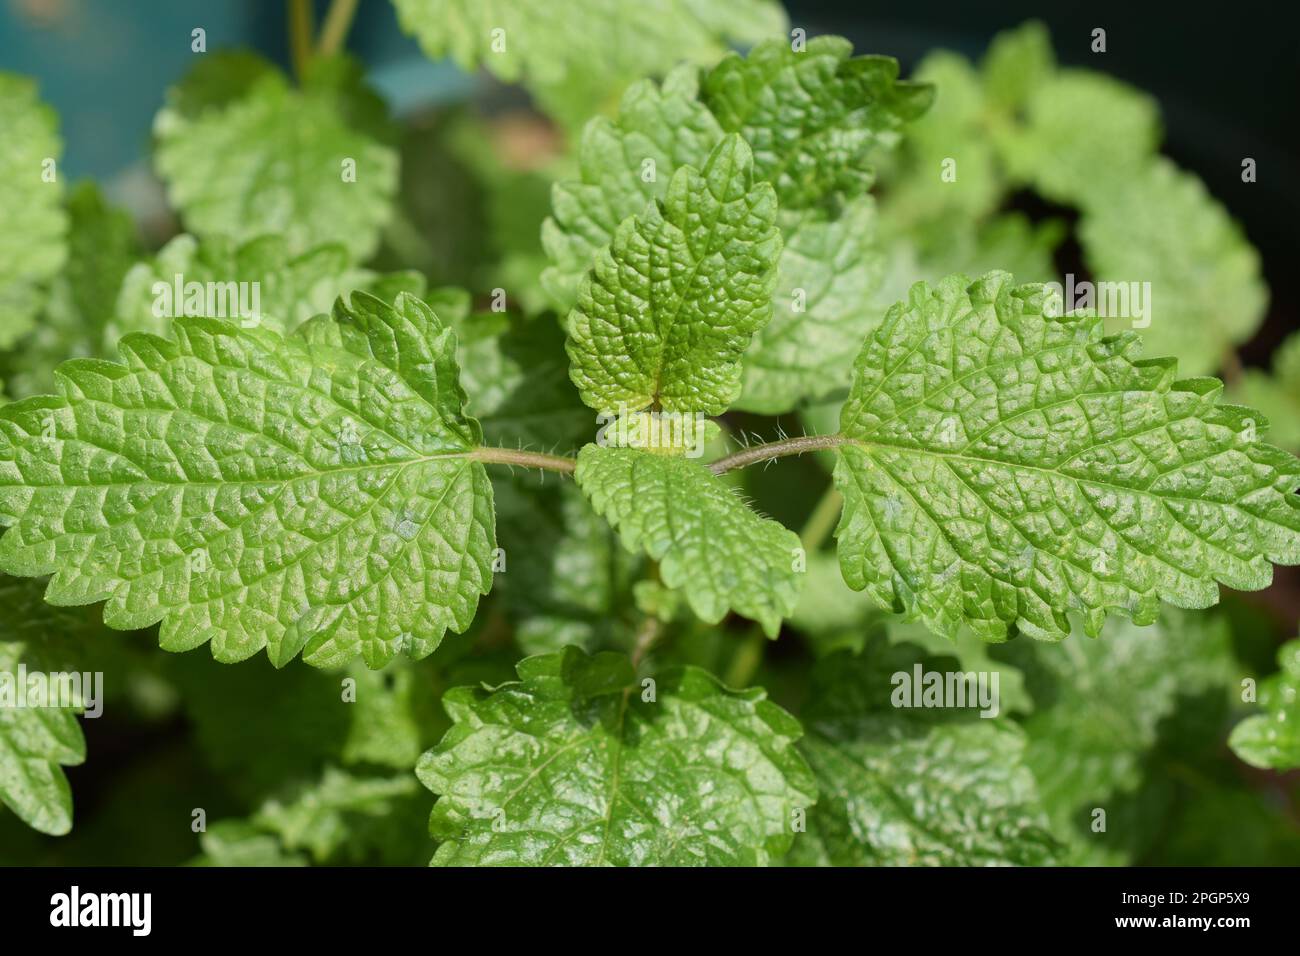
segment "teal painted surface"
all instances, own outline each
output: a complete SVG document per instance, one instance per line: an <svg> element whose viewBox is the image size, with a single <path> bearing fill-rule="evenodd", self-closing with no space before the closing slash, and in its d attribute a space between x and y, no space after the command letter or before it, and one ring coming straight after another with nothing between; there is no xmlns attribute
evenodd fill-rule
<svg viewBox="0 0 1300 956"><path fill-rule="evenodd" d="M282 0L0 0L0 69L37 77L43 98L59 112L65 145L63 169L72 180L87 175L106 181L147 155L153 116L162 103L164 91L193 65L192 30L205 29L208 52L231 47L250 47L288 68L285 6ZM348 46L367 63L374 83L399 113L420 105L465 97L473 88L474 80L449 65L430 63L398 28L391 4L384 0L362 0ZM318 24L327 4L317 2Z"/></svg>

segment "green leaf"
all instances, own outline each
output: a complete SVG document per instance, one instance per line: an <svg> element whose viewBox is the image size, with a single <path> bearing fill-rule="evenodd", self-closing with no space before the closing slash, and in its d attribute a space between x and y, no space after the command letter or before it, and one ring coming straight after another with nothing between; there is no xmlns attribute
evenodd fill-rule
<svg viewBox="0 0 1300 956"><path fill-rule="evenodd" d="M1300 767L1300 698L1300 640L1291 640L1278 651L1279 672L1261 681L1258 690L1258 703L1266 713L1249 717L1234 728L1229 740L1230 746L1241 759L1255 767L1288 770Z"/></svg>
<svg viewBox="0 0 1300 956"><path fill-rule="evenodd" d="M793 612L802 580L794 565L802 551L797 535L775 522L755 514L736 493L699 463L681 457L636 449L587 445L579 454L575 478L598 512L613 525L630 551L642 551L658 562L662 581L671 588L681 588L694 613L707 623L717 623L730 610L759 622L769 637L776 637L782 619Z"/></svg>
<svg viewBox="0 0 1300 956"><path fill-rule="evenodd" d="M869 190L875 176L866 159L875 148L894 146L903 123L919 116L929 107L934 91L927 85L898 81L898 63L891 56L852 56L852 43L840 37L823 36L807 41L806 48L796 52L789 41L773 39L759 43L745 57L729 53L705 78L700 95L726 132L740 133L754 150L756 176L774 184L782 208L806 208L838 193L851 197Z"/></svg>
<svg viewBox="0 0 1300 956"><path fill-rule="evenodd" d="M798 838L792 862L843 865L1040 865L1053 863L1058 847L1048 832L1032 776L1023 761L1025 738L1017 726L1003 718L982 719L973 709L903 707L894 703L900 684L897 675L911 677L918 666L925 672L957 672L959 663L952 657L929 657L912 645L889 646L878 636L861 656L839 653L823 659L815 669L805 721L808 733L800 745L816 776L821 798L809 816L809 833Z"/></svg>
<svg viewBox="0 0 1300 956"><path fill-rule="evenodd" d="M1260 326L1267 306L1268 291L1262 279L1259 256L1221 204L1211 197L1200 180L1160 158L1136 175L1118 178L1104 199L1087 205L1078 231L1087 263L1097 282L1149 282L1148 314L1137 320L1150 322L1141 332L1152 354L1174 354L1187 372L1199 375L1217 369L1230 348L1251 338ZM1129 316L1122 315L1109 319L1110 328L1139 327Z"/></svg>
<svg viewBox="0 0 1300 956"><path fill-rule="evenodd" d="M570 378L564 350L565 338L563 331L550 317L521 321L504 314L481 313L450 320L458 336L461 380L469 397L469 407L482 424L485 440L490 444L532 448L554 449L567 453L581 446L596 431L596 416L582 402Z"/></svg>
<svg viewBox="0 0 1300 956"><path fill-rule="evenodd" d="M219 110L248 95L260 80L280 73L274 63L257 53L245 50L217 50L196 58L195 64L182 79L166 91L165 106L169 112L187 120L196 119L208 110Z"/></svg>
<svg viewBox="0 0 1300 956"><path fill-rule="evenodd" d="M768 0L656 0L632 6L613 0L578 0L559 6L539 0L514 0L507 4L485 4L470 0L394 0L403 31L414 35L430 58L449 56L466 71L484 67L505 82L524 84L544 110L571 128L585 121L633 81L649 75L661 75L682 59L700 63L713 61L732 43L746 45L784 30L786 19L779 5Z"/></svg>
<svg viewBox="0 0 1300 956"><path fill-rule="evenodd" d="M267 800L252 817L253 823L278 835L286 851L306 850L315 862L324 863L342 853L358 856L365 862L367 824L373 825L396 814L397 805L418 791L416 781L409 773L388 777L361 777L328 767L321 779L312 785L301 789L290 798Z"/></svg>
<svg viewBox="0 0 1300 956"><path fill-rule="evenodd" d="M684 166L701 167L724 135L714 116L698 99L699 78L697 69L685 65L670 72L661 86L647 79L630 86L623 97L617 119L594 118L584 129L578 149L579 181L561 181L552 188L553 217L543 224L542 243L552 263L541 276L543 285L559 306L567 310L577 302L579 284L624 219L642 212L650 199L665 199L674 172Z"/></svg>
<svg viewBox="0 0 1300 956"><path fill-rule="evenodd" d="M744 141L730 135L715 148L699 173L687 166L674 174L663 207L653 201L641 216L624 221L580 290L577 308L570 314L568 351L572 364L571 374L588 406L601 410L635 412L647 408L718 415L737 397L740 387L740 358L753 336L771 317L771 298L781 241L776 225L776 201L770 184L754 182L751 153Z"/></svg>
<svg viewBox="0 0 1300 956"><path fill-rule="evenodd" d="M82 182L72 189L66 202L70 225L68 258L62 272L54 279L38 325L20 342L13 353L5 359L5 380L13 397L23 397L54 389L53 367L59 362L72 357L99 357L103 352L106 329L112 317L113 305L125 274L137 258L138 242L134 223L128 213L109 204L94 183Z"/></svg>
<svg viewBox="0 0 1300 956"><path fill-rule="evenodd" d="M765 415L788 411L804 400L843 387L862 340L883 315L887 304L881 295L887 260L880 247L874 199L863 195L847 204L837 217L829 218L817 210L799 216L783 213L780 219L786 242L779 264L773 320L758 332L744 363L742 394L735 407Z"/></svg>
<svg viewBox="0 0 1300 956"><path fill-rule="evenodd" d="M249 822L240 820L223 820L215 823L199 837L203 852L190 865L209 867L300 867L308 865L300 854L285 853L277 837L261 830Z"/></svg>
<svg viewBox="0 0 1300 956"><path fill-rule="evenodd" d="M1008 186L987 129L989 110L977 71L964 57L943 50L927 56L917 69L915 79L932 84L936 91L934 106L910 126L895 159L882 174L882 217L900 235L914 237L916 229L931 226L940 234L950 222L963 223L982 218L998 207Z"/></svg>
<svg viewBox="0 0 1300 956"><path fill-rule="evenodd" d="M93 627L81 609L53 608L41 602L41 583L0 575L0 603L6 622L5 640L0 640L0 802L14 812L25 824L44 834L63 835L71 831L73 806L70 787L60 767L83 764L86 756L85 740L76 718L77 710L54 707L25 707L16 705L26 699L20 664L29 672L52 673L61 670L63 661L49 651L49 642L85 633Z"/></svg>
<svg viewBox="0 0 1300 956"><path fill-rule="evenodd" d="M1015 28L1001 32L993 38L982 62L980 71L986 98L993 108L1007 112L1019 110L1043 84L1049 82L1056 70L1055 57L1048 29L1040 21L1029 21Z"/></svg>
<svg viewBox="0 0 1300 956"><path fill-rule="evenodd" d="M420 658L434 650L447 628L463 632L491 583L492 491L482 465L466 458L481 438L477 424L462 413L453 335L421 301L403 293L392 307L360 292L335 309L347 348L206 319L178 319L173 340L130 335L120 345L123 364L80 359L59 368L62 396L35 398L0 409L0 518L13 527L0 541L0 567L23 576L54 574L46 598L57 605L106 600L105 622L119 629L162 623L160 642L169 650L191 649L211 640L213 655L224 662L245 659L265 647L278 665L301 653L313 665L341 664L360 654L374 668L403 651Z"/></svg>
<svg viewBox="0 0 1300 956"><path fill-rule="evenodd" d="M1014 641L995 650L996 656L1016 664L1025 674L1036 708L1023 724L1030 741L1026 759L1035 776L1058 833L1091 838L1092 808L1112 806L1117 795L1134 791L1142 784L1145 758L1156 745L1159 725L1175 711L1179 696L1192 696L1210 688L1225 690L1234 673L1227 630L1222 620L1166 609L1154 626L1140 627L1122 619L1109 622L1098 640L1075 634L1057 647Z"/></svg>
<svg viewBox="0 0 1300 956"><path fill-rule="evenodd" d="M589 657L573 647L563 652L525 659L518 666L520 680L494 689L456 688L443 701L455 724L440 744L424 756L417 771L421 781L438 795L429 827L441 844L433 863L443 865L756 865L778 859L791 844L793 814L816 799L812 779L793 742L802 734L797 721L757 690L731 691L701 669L690 667L656 676L653 694L636 684L626 656L611 653Z"/></svg>
<svg viewBox="0 0 1300 956"><path fill-rule="evenodd" d="M539 484L534 474L494 477L498 541L508 563L498 588L515 628L515 641L528 654L556 651L569 644L589 649L627 644L637 625L631 593L633 577L639 563L622 548L617 537L570 481Z"/></svg>
<svg viewBox="0 0 1300 956"><path fill-rule="evenodd" d="M0 71L0 129L4 129L3 144L0 148L0 348L7 348L31 327L43 301L45 284L62 268L66 257L67 216L62 208L63 180L53 163L61 157L62 149L56 113L38 100L35 81L13 74Z"/></svg>
<svg viewBox="0 0 1300 956"><path fill-rule="evenodd" d="M1153 98L1103 73L1081 70L1060 70L1036 85L1024 105L1024 122L1002 127L993 137L1011 179L1031 183L1042 196L1060 203L1089 204L1090 197L1112 204L1114 191L1127 179L1137 174L1156 152L1160 137L1159 111Z"/></svg>
<svg viewBox="0 0 1300 956"><path fill-rule="evenodd" d="M1272 356L1272 374L1256 369L1246 369L1234 391L1234 397L1239 398L1242 404L1261 410L1267 419L1267 434L1271 442L1294 452L1300 449L1300 334L1292 334L1279 345ZM1258 424L1263 428L1264 424L1262 419Z"/></svg>
<svg viewBox="0 0 1300 956"><path fill-rule="evenodd" d="M284 335L317 314L329 312L336 298L352 291L367 291L390 302L400 290L422 296L425 284L417 273L397 273L382 277L368 270L350 267L349 253L341 243L321 244L294 255L283 237L269 234L240 243L219 235L200 241L187 234L169 240L152 261L137 263L123 280L108 338L112 342L134 331L167 335L173 318L183 315L229 319L246 326L263 325ZM390 295L387 283L398 283Z"/></svg>
<svg viewBox="0 0 1300 956"><path fill-rule="evenodd" d="M170 203L180 211L189 230L202 238L219 233L241 242L268 233L281 233L293 253L323 242L341 242L355 259L363 259L376 249L380 230L389 218L398 179L398 153L375 135L383 131L380 102L341 61L317 63L298 91L280 73L265 73L251 81L241 96L220 107L209 106L192 116L187 98L163 108L155 120L157 170L167 184Z"/></svg>
<svg viewBox="0 0 1300 956"><path fill-rule="evenodd" d="M847 501L837 533L842 570L851 587L867 591L880 607L904 612L940 633L953 634L964 621L986 640L1003 640L1017 631L1047 640L1069 634L1068 612L1078 612L1089 635L1097 634L1108 611L1120 610L1138 623L1152 623L1162 600L1186 608L1205 608L1218 601L1218 582L1240 590L1258 590L1271 582L1273 563L1300 564L1300 513L1293 493L1300 484L1300 461L1257 440L1247 409L1218 405L1221 383L1210 379L1176 380L1173 360L1134 361L1139 341L1133 332L1103 339L1099 318L1045 318L1042 286L1015 287L1006 273L992 273L975 282L953 275L934 288L919 282L866 341L840 422L845 443L834 475Z"/></svg>

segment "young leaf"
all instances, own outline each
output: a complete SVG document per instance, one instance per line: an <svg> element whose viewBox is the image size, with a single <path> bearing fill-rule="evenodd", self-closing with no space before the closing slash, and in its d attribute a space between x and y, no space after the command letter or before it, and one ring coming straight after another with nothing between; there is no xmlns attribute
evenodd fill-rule
<svg viewBox="0 0 1300 956"><path fill-rule="evenodd" d="M0 151L0 348L6 348L30 328L43 300L43 285L59 271L65 261L67 218L62 208L63 178L56 166L45 166L62 156L55 112L38 100L34 81L11 73L0 72L0 129L5 130Z"/></svg>
<svg viewBox="0 0 1300 956"><path fill-rule="evenodd" d="M1267 713L1249 717L1234 728L1228 743L1242 760L1256 767L1289 770L1300 767L1300 684L1300 640L1292 640L1279 649L1278 661L1282 670L1260 682L1258 696L1259 704Z"/></svg>
<svg viewBox="0 0 1300 956"><path fill-rule="evenodd" d="M189 649L211 640L214 656L227 662L248 657L264 647L278 665L301 652L315 665L338 664L359 655L376 668L403 650L419 658L435 649L447 627L463 632L491 581L492 493L483 466L465 457L480 439L477 423L463 415L452 334L421 301L403 293L393 307L360 292L335 312L348 334L347 349L208 319L181 319L174 324L175 341L134 334L121 342L122 365L85 359L64 364L58 371L63 395L29 399L0 410L0 519L13 527L0 541L0 567L20 575L54 574L46 598L61 605L106 600L105 621L118 629L162 623L160 640L167 650Z"/></svg>
<svg viewBox="0 0 1300 956"><path fill-rule="evenodd" d="M812 778L793 745L802 732L797 721L758 690L731 691L699 668L689 667L658 676L652 692L636 684L626 656L610 653L590 657L573 647L562 652L525 659L517 666L520 680L491 690L463 687L448 692L443 701L455 724L440 744L423 756L417 772L422 782L438 795L429 829L442 843L433 861L440 865L756 865L779 858L790 846L792 814L816 799Z"/></svg>
<svg viewBox="0 0 1300 956"><path fill-rule="evenodd" d="M741 134L754 150L756 175L774 185L782 208L806 208L837 192L852 197L869 190L875 175L866 160L873 148L895 145L902 125L926 112L934 95L931 86L898 80L898 63L891 56L852 56L852 43L840 37L824 36L809 40L805 49L796 52L787 40L767 40L755 46L746 57L730 53L706 76L700 95L725 131Z"/></svg>
<svg viewBox="0 0 1300 956"><path fill-rule="evenodd" d="M986 640L1003 640L1017 630L1050 640L1069 634L1068 612L1080 612L1087 634L1097 634L1108 610L1121 610L1139 624L1154 621L1162 600L1185 608L1206 608L1218 600L1216 581L1241 590L1262 589L1272 578L1270 562L1300 564L1299 460L1258 440L1246 409L1216 404L1222 385L1211 378L1176 381L1173 359L1134 361L1139 342L1134 332L1104 339L1096 317L1045 318L1042 286L1015 287L1006 273L991 273L976 282L954 275L933 288L919 282L866 341L840 425L846 439L834 477L847 502L837 533L842 570L849 585L947 635L966 621Z"/></svg>
<svg viewBox="0 0 1300 956"><path fill-rule="evenodd" d="M809 833L797 839L792 862L838 865L1040 865L1053 863L1058 847L1048 832L1030 771L1023 763L1025 735L1005 718L980 719L978 709L898 707L899 673L911 680L918 665L924 673L958 671L955 658L926 656L913 645L888 646L878 637L861 656L839 653L823 659L816 667L806 720L807 734L799 746L816 775L821 797L809 816Z"/></svg>
<svg viewBox="0 0 1300 956"><path fill-rule="evenodd" d="M740 386L740 357L754 335L771 317L771 298L781 239L776 227L776 201L770 184L754 182L750 148L737 136L729 136L714 149L700 172L686 166L674 175L663 206L653 200L641 216L624 221L581 289L577 306L570 316L568 351L572 364L571 374L586 403L597 410L636 411L651 407L690 413L721 414L736 397Z"/></svg>
<svg viewBox="0 0 1300 956"><path fill-rule="evenodd" d="M579 454L575 478L594 506L618 531L629 551L643 551L659 563L661 577L666 586L682 589L694 613L707 623L717 623L730 610L759 622L769 637L776 637L782 619L793 613L802 579L794 564L801 551L798 536L778 523L757 515L728 487L699 463L677 456L636 449L586 445Z"/></svg>
<svg viewBox="0 0 1300 956"><path fill-rule="evenodd" d="M567 310L576 303L579 285L624 218L642 212L650 199L664 199L672 176L682 166L700 167L724 135L714 116L698 99L698 69L685 65L670 72L661 86L647 79L627 88L616 119L594 118L584 129L578 149L579 181L558 182L552 189L553 217L543 224L542 243L552 263L542 275L542 284L560 307Z"/></svg>
<svg viewBox="0 0 1300 956"><path fill-rule="evenodd" d="M165 107L155 120L157 170L168 186L169 201L180 211L189 230L203 238L215 233L243 241L268 233L281 233L294 253L323 242L341 242L355 259L365 259L375 248L381 227L388 221L398 178L398 153L375 135L382 131L382 104L340 61L316 63L298 91L280 73L266 73L251 83L242 96L218 108L209 107L191 115L176 106Z"/></svg>
<svg viewBox="0 0 1300 956"><path fill-rule="evenodd" d="M485 67L501 80L525 84L543 109L571 128L586 120L632 81L648 75L660 75L680 60L713 61L730 43L747 44L785 30L785 16L779 5L768 0L743 0L723 3L718 0L657 0L632 6L613 0L580 0L560 5L538 0L513 0L508 4L485 5L474 0L395 0L400 24L407 33L414 34L430 58L450 56L465 70Z"/></svg>

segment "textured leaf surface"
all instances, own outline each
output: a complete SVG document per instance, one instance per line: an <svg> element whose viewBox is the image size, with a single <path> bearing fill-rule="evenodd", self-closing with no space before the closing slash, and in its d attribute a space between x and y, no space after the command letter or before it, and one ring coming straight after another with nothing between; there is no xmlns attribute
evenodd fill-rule
<svg viewBox="0 0 1300 956"><path fill-rule="evenodd" d="M540 0L491 0L395 0L401 25L406 32L414 34L429 57L451 56L465 70L483 66L503 81L523 83L546 111L571 127L585 121L633 81L648 75L661 75L681 60L708 63L724 52L728 43L747 44L783 31L786 19L779 5L768 0L652 0L632 6L613 0L581 0L557 5Z"/></svg>
<svg viewBox="0 0 1300 956"><path fill-rule="evenodd" d="M837 218L829 218L819 211L780 217L786 242L779 264L772 321L759 331L744 363L742 394L735 407L749 411L772 414L788 411L805 399L843 388L864 336L881 318L888 304L880 296L887 262L880 246L873 198L864 195L850 202Z"/></svg>
<svg viewBox="0 0 1300 956"><path fill-rule="evenodd" d="M698 70L687 65L673 70L661 85L645 79L628 88L616 119L594 118L584 129L578 149L579 180L558 182L552 190L553 217L543 225L542 242L552 263L541 277L546 290L563 309L571 308L577 300L579 283L595 262L598 252L610 242L619 224L629 216L643 212L650 198L664 199L674 172L682 166L701 167L724 135L714 116L698 99Z"/></svg>
<svg viewBox="0 0 1300 956"><path fill-rule="evenodd" d="M1261 277L1259 256L1223 207L1209 195L1200 180L1161 158L1147 165L1141 174L1117 179L1104 201L1089 205L1078 229L1086 261L1098 281L1150 283L1149 315L1138 320L1150 322L1141 332L1149 354L1174 354L1187 372L1199 375L1217 370L1229 348L1250 338L1258 329L1267 307L1268 291ZM1113 329L1133 326L1133 317L1123 316L1108 321Z"/></svg>
<svg viewBox="0 0 1300 956"><path fill-rule="evenodd" d="M746 57L729 53L706 77L700 94L725 131L741 134L754 150L756 175L774 184L782 208L804 208L838 192L851 197L866 192L875 178L866 158L875 147L895 145L902 125L927 110L934 92L926 85L898 81L898 62L883 56L852 57L852 44L843 38L826 36L814 38L798 53L787 40L770 40L757 44Z"/></svg>
<svg viewBox="0 0 1300 956"><path fill-rule="evenodd" d="M947 635L965 621L984 639L1002 640L1015 630L1055 640L1069 633L1068 612L1079 612L1088 634L1097 634L1108 610L1121 610L1139 624L1154 621L1162 600L1188 609L1211 606L1218 600L1217 582L1245 591L1265 587L1273 575L1269 562L1300 563L1300 515L1293 493L1300 482L1300 461L1257 440L1246 409L1216 404L1222 386L1211 378L1176 381L1173 360L1135 362L1136 334L1103 339L1097 318L1044 318L1041 286L1013 287L1009 275L994 272L973 283L958 275L932 288L919 282L870 337L858 359L850 397L840 417L844 444L835 479L847 501L837 534L843 574L851 586Z"/></svg>
<svg viewBox="0 0 1300 956"><path fill-rule="evenodd" d="M387 222L398 179L398 154L373 134L383 106L340 61L326 61L316 66L299 92L279 73L265 73L249 84L244 95L219 107L208 107L193 115L174 105L163 108L155 120L157 170L168 186L169 200L181 213L189 230L203 238L217 233L242 241L268 233L281 233L294 253L324 242L341 242L356 259L364 258L375 249L381 227ZM355 163L355 182L347 174L347 162Z"/></svg>
<svg viewBox="0 0 1300 956"><path fill-rule="evenodd" d="M104 620L115 628L133 628L162 621L161 643L170 650L189 649L209 641L218 660L240 660L265 647L279 664L302 651L312 664L340 663L358 655L378 667L403 649L417 658L433 651L447 628L464 631L490 581L493 522L490 486L482 466L464 457L479 440L478 425L461 413L464 398L456 379L454 336L421 301L403 294L394 308L361 293L335 315L348 334L347 348L206 319L183 319L174 324L175 342L136 334L121 342L122 364L80 360L60 367L61 396L29 399L0 410L0 514L13 527L0 542L0 567L22 575L54 574L46 597L59 605L107 600Z"/></svg>
<svg viewBox="0 0 1300 956"><path fill-rule="evenodd" d="M564 652L525 659L518 666L520 681L492 689L456 688L443 701L455 724L438 747L426 754L417 770L421 781L438 795L430 830L443 842L433 862L444 865L756 865L776 859L790 846L792 811L809 806L815 795L810 773L793 745L801 732L798 722L756 690L730 691L703 670L691 667L656 676L655 700L645 701L626 657L612 653L590 657L571 647Z"/></svg>
<svg viewBox="0 0 1300 956"><path fill-rule="evenodd" d="M894 707L895 673L911 674L918 663L925 672L960 670L955 658L926 656L912 645L888 646L878 637L860 657L842 653L825 658L817 667L805 721L808 733L799 746L815 772L821 797L809 815L809 833L797 839L793 862L845 865L1041 865L1053 862L1058 848L1048 832L1031 773L1023 762L1025 735L1013 724L1003 718L981 719L975 710Z"/></svg>
<svg viewBox="0 0 1300 956"><path fill-rule="evenodd" d="M0 603L6 622L4 639L0 641L0 680L5 686L5 703L0 708L0 801L25 823L44 834L63 835L72 828L72 798L69 785L60 767L81 764L86 758L86 744L73 710L54 707L13 707L26 690L19 682L21 664L30 672L48 673L62 669L62 662L44 654L47 642L86 632L91 626L82 610L49 607L41 599L42 584L0 575Z"/></svg>
<svg viewBox="0 0 1300 956"><path fill-rule="evenodd" d="M758 516L730 488L695 460L636 449L587 446L579 453L576 479L598 512L616 528L628 550L643 551L659 563L662 581L671 588L681 588L694 613L706 622L716 623L730 610L758 621L770 637L775 637L782 619L793 611L802 579L793 566L801 545L797 535L772 520Z"/></svg>
<svg viewBox="0 0 1300 956"><path fill-rule="evenodd" d="M1249 717L1233 729L1229 742L1234 752L1243 760L1255 767L1289 770L1300 767L1300 640L1292 640L1282 647L1278 655L1280 671L1260 682L1258 690L1258 703L1266 713Z"/></svg>
<svg viewBox="0 0 1300 956"><path fill-rule="evenodd" d="M578 304L569 317L569 350L572 377L587 404L598 410L635 412L648 408L719 415L740 392L740 355L771 316L771 298L781 241L776 225L776 200L770 185L754 181L750 149L735 135L719 143L699 172L687 166L674 175L663 206L653 201L639 217L624 221L580 290Z"/></svg>
<svg viewBox="0 0 1300 956"><path fill-rule="evenodd" d="M30 328L43 300L43 285L59 271L66 257L67 216L62 208L63 178L57 167L49 171L57 174L53 182L44 181L46 160L59 160L62 150L55 112L38 100L35 82L25 77L0 71L0 127L4 132L0 153L0 347L6 347Z"/></svg>

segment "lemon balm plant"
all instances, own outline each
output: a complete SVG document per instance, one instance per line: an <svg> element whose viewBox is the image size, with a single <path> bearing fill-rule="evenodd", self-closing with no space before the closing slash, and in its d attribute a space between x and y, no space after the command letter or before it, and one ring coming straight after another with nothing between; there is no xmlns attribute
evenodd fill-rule
<svg viewBox="0 0 1300 956"><path fill-rule="evenodd" d="M1143 351L1140 335L1045 286L1065 226L1004 211L1007 194L1023 187L1077 209L1092 276L1147 281L1150 328L1196 322L1192 370L1206 373L1259 323L1265 296L1253 250L1197 181L1158 156L1155 106L1109 77L1057 67L1039 26L1002 36L979 67L941 52L907 82L889 57L856 55L844 39L807 36L771 4L474 3L395 0L400 23L429 51L527 87L560 146L543 166L505 163L492 121L462 116L432 139L393 120L342 47L355 3L336 2L315 39L307 4L293 4L295 76L250 53L202 50L155 120L154 165L185 231L143 251L130 218L87 184L63 191L56 120L27 79L0 77L7 136L0 325L11 401L0 410L0 561L9 630L0 646L5 671L103 671L111 710L146 725L183 713L207 782L151 794L203 863L673 864L942 864L1221 861L1243 844L1193 836L1224 818L1280 859L1295 859L1300 837L1241 766L1296 767L1293 645L1257 692L1219 593L1268 587L1275 564L1300 564L1300 461L1269 443L1263 415L1224 400L1220 382ZM47 706L0 708L0 801L35 831L71 830L71 791L62 769L87 757L74 711ZM420 167L452 154L484 197L470 224L421 217ZM402 259L415 238L462 229L500 231L462 276ZM1121 125L1123 137L1059 127L1061 103L1081 124Z"/></svg>

